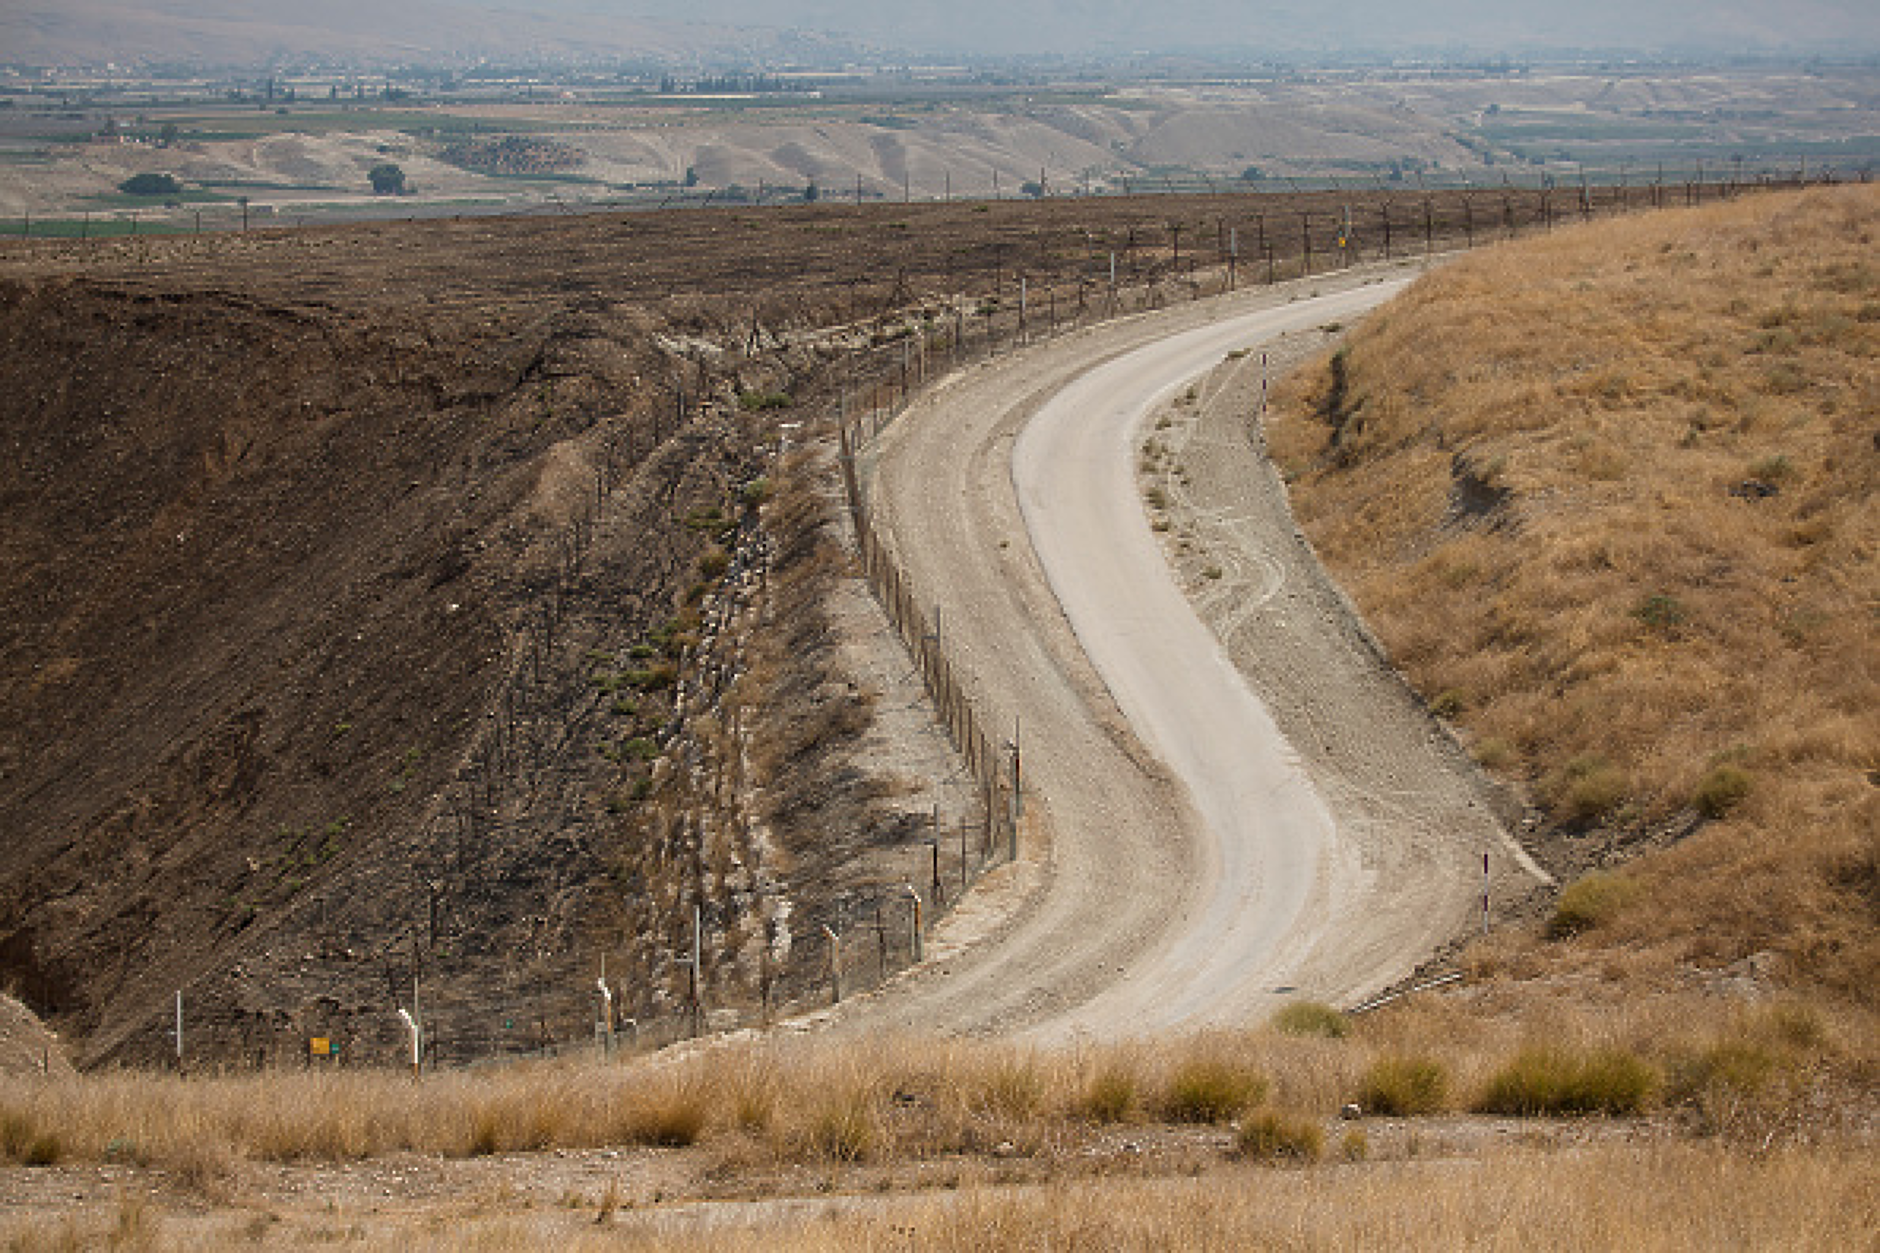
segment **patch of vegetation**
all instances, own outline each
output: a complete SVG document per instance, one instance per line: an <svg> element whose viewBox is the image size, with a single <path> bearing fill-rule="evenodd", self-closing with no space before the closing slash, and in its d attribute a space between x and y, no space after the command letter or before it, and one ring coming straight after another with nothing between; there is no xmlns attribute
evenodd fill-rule
<svg viewBox="0 0 1880 1253"><path fill-rule="evenodd" d="M1229 1121L1264 1100L1268 1087L1267 1077L1250 1067L1224 1060L1202 1057L1184 1061L1170 1076L1157 1106L1159 1114L1171 1121L1185 1123L1217 1123Z"/></svg>
<svg viewBox="0 0 1880 1253"><path fill-rule="evenodd" d="M1638 889L1635 881L1623 875L1605 871L1594 871L1577 880L1562 892L1549 925L1549 934L1556 939L1569 937L1600 926L1609 921L1636 897Z"/></svg>
<svg viewBox="0 0 1880 1253"><path fill-rule="evenodd" d="M1435 1114L1448 1108L1451 1090L1449 1071L1441 1061L1428 1057L1387 1056L1375 1060L1367 1069L1361 1082L1358 1102L1366 1112L1399 1117Z"/></svg>
<svg viewBox="0 0 1880 1253"><path fill-rule="evenodd" d="M1600 818L1617 808L1627 795L1629 783L1624 772L1604 754L1588 753L1571 759L1543 781L1543 789L1563 817L1569 820L1588 820Z"/></svg>
<svg viewBox="0 0 1880 1253"><path fill-rule="evenodd" d="M1332 1006L1316 1001L1293 1001L1284 1006L1272 1019L1273 1027L1286 1035L1335 1039L1344 1039L1352 1032L1350 1019Z"/></svg>
<svg viewBox="0 0 1880 1253"><path fill-rule="evenodd" d="M1576 1050L1553 1046L1528 1047L1490 1077L1476 1106L1479 1112L1525 1117L1592 1114L1631 1115L1643 1112L1663 1082L1657 1070L1637 1055L1621 1049Z"/></svg>
<svg viewBox="0 0 1880 1253"><path fill-rule="evenodd" d="M1141 1097L1138 1080L1133 1070L1121 1065L1107 1065L1091 1077L1083 1092L1080 1109L1084 1116L1097 1123L1119 1123L1129 1121L1139 1113Z"/></svg>
<svg viewBox="0 0 1880 1253"><path fill-rule="evenodd" d="M1242 1124L1236 1133L1235 1148L1239 1155L1254 1161L1272 1164L1288 1162L1306 1164L1318 1161L1323 1156L1324 1140L1322 1128L1312 1120L1267 1110L1255 1115Z"/></svg>
<svg viewBox="0 0 1880 1253"><path fill-rule="evenodd" d="M1658 593L1645 597L1632 609L1632 616L1651 629L1661 632L1670 632L1683 625L1689 618L1688 610L1678 599L1668 594Z"/></svg>
<svg viewBox="0 0 1880 1253"><path fill-rule="evenodd" d="M1753 785L1753 778L1747 770L1730 762L1723 762L1714 766L1701 777L1692 792L1692 806L1706 818L1714 820L1723 818L1749 795Z"/></svg>
<svg viewBox="0 0 1880 1253"><path fill-rule="evenodd" d="M129 195L144 197L179 195L183 188L172 175L146 172L134 175L119 184L119 190Z"/></svg>
<svg viewBox="0 0 1880 1253"><path fill-rule="evenodd" d="M367 177L375 195L395 196L407 194L408 189L405 174L401 167L393 163L380 163L369 169Z"/></svg>

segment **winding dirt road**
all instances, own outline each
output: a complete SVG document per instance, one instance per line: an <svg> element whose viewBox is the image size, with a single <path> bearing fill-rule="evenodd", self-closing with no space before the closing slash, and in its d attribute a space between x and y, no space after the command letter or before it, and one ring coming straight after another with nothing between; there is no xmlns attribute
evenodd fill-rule
<svg viewBox="0 0 1880 1253"><path fill-rule="evenodd" d="M1097 1039L1256 1020L1293 995L1346 1003L1400 979L1479 909L1484 851L1504 880L1529 873L1484 803L1480 782L1382 663L1292 526L1281 486L1252 447L1245 408L1215 406L1245 460L1226 492L1246 492L1245 525L1206 542L1237 549L1218 558L1267 571L1270 583L1254 608L1304 597L1303 612L1278 615L1281 637L1236 645L1245 605L1217 635L1184 591L1140 502L1135 455L1142 427L1158 406L1246 349L1361 316L1410 281L1402 269L1214 300L1122 321L1029 348L953 375L916 403L875 444L864 467L875 517L923 601L940 609L947 650L992 724L1022 735L1029 811L1021 863L991 880L939 932L933 958L845 1017L860 1026ZM1373 798L1377 762L1415 786L1394 789L1383 821ZM1304 727L1347 726L1359 745L1344 764L1333 733L1298 746Z"/></svg>

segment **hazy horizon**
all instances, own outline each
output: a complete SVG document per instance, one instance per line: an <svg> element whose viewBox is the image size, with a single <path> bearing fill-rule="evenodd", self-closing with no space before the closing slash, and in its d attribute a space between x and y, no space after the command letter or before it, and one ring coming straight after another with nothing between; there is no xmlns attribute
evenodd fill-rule
<svg viewBox="0 0 1880 1253"><path fill-rule="evenodd" d="M325 0L315 8L295 0L0 0L0 62L44 65L95 62L265 63L310 56L414 63L537 57L763 64L842 61L846 57L1061 57L1078 61L1196 53L1230 59L1443 55L1545 57L1549 51L1728 56L1880 56L1880 7L1869 0L1724 0L1695 7L1675 0L1587 0L1571 5L1523 0L1428 0L1417 6L1358 0L1337 8L1288 0L1196 0L1156 9L1122 0L954 0L948 5L893 8L862 0L411 0L392 7L370 0Z"/></svg>
<svg viewBox="0 0 1880 1253"><path fill-rule="evenodd" d="M1384 0L1360 0L1337 7L1267 0L1192 0L1172 6L1147 6L1122 0L965 0L905 10L854 0L538 0L536 5L564 13L628 13L668 20L717 22L822 31L925 52L1091 55L1238 49L1348 53L1444 48L1482 52L1603 49L1769 52L1785 50L1880 49L1880 8L1865 0L1734 0L1698 5L1672 0L1586 0L1570 5L1534 0L1429 0L1412 7Z"/></svg>

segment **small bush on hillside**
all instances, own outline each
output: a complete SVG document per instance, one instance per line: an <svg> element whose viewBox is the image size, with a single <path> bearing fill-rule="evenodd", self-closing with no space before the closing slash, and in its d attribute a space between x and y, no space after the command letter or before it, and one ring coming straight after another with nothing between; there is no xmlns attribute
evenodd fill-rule
<svg viewBox="0 0 1880 1253"><path fill-rule="evenodd" d="M1572 759L1545 781L1544 788L1553 797L1556 808L1569 820L1588 820L1597 818L1617 808L1628 792L1628 780L1624 771L1601 754L1586 754Z"/></svg>
<svg viewBox="0 0 1880 1253"><path fill-rule="evenodd" d="M1565 938L1604 924L1617 914L1637 894L1637 886L1631 879L1610 872L1594 871L1576 881L1562 892L1549 925L1549 933L1552 938Z"/></svg>
<svg viewBox="0 0 1880 1253"><path fill-rule="evenodd" d="M1384 1057L1369 1066L1362 1083L1358 1102L1366 1112L1401 1117L1435 1114L1448 1106L1451 1085L1448 1070L1439 1060L1417 1057Z"/></svg>
<svg viewBox="0 0 1880 1253"><path fill-rule="evenodd" d="M1688 610L1674 597L1663 593L1647 596L1633 608L1633 616L1649 628L1660 631L1670 631L1683 624L1688 618Z"/></svg>
<svg viewBox="0 0 1880 1253"><path fill-rule="evenodd" d="M1182 1063L1170 1078L1159 1105L1160 1113L1170 1121L1186 1123L1217 1123L1229 1121L1265 1098L1268 1086L1265 1076L1250 1068L1219 1060L1196 1059Z"/></svg>
<svg viewBox="0 0 1880 1253"><path fill-rule="evenodd" d="M1323 1130L1309 1119L1291 1117L1268 1109L1249 1119L1240 1128L1236 1137L1236 1149L1241 1156L1260 1162L1275 1163L1286 1161L1305 1163L1317 1161L1323 1154Z"/></svg>
<svg viewBox="0 0 1880 1253"><path fill-rule="evenodd" d="M785 409L793 406L793 399L789 394L778 391L748 391L740 394L739 400L740 407L748 411L763 411Z"/></svg>
<svg viewBox="0 0 1880 1253"><path fill-rule="evenodd" d="M1747 1096L1757 1094L1767 1087L1780 1067L1775 1051L1760 1042L1744 1040L1724 1040L1694 1051L1674 1054L1668 1062L1665 1089L1667 1100L1679 1103L1705 1100L1718 1095Z"/></svg>
<svg viewBox="0 0 1880 1253"><path fill-rule="evenodd" d="M1657 1071L1633 1053L1612 1049L1584 1053L1557 1047L1527 1048L1491 1077L1476 1107L1479 1112L1529 1117L1536 1116L1602 1114L1633 1115L1644 1109L1660 1085Z"/></svg>
<svg viewBox="0 0 1880 1253"><path fill-rule="evenodd" d="M1282 1033L1295 1036L1342 1039L1349 1035L1351 1027L1348 1018L1330 1005L1314 1001L1296 1001L1288 1004L1275 1015L1272 1021L1274 1028Z"/></svg>
<svg viewBox="0 0 1880 1253"><path fill-rule="evenodd" d="M1699 780L1692 793L1692 804L1706 819L1720 819L1747 797L1752 785L1752 777L1746 770L1731 764L1725 763L1714 766Z"/></svg>

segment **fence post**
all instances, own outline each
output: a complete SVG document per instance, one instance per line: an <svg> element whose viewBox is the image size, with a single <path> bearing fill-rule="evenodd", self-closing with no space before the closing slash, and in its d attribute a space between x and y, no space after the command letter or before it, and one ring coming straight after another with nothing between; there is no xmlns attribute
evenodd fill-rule
<svg viewBox="0 0 1880 1253"><path fill-rule="evenodd" d="M839 1004L841 1000L841 944L840 935L825 923L823 930L830 943L830 970L832 997L832 1004Z"/></svg>

